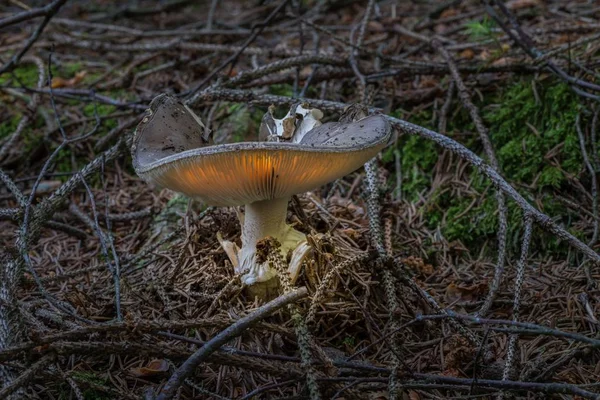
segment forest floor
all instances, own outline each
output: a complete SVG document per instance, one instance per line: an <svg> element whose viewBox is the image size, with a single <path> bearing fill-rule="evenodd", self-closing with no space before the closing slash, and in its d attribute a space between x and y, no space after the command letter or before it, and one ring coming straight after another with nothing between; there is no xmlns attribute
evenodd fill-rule
<svg viewBox="0 0 600 400"><path fill-rule="evenodd" d="M164 388L173 387L179 399L323 399L574 398L600 399L599 286L598 122L600 91L600 6L592 1L491 0L487 1L208 1L50 2L9 0L0 11L0 398L57 399L104 399L173 398ZM130 149L133 132L153 97L170 92L186 101L214 133L215 143L256 140L262 117L272 103L281 116L300 98L324 112L324 121L336 121L347 104L365 103L387 117L395 130L393 142L365 168L292 200L287 220L308 236L312 251L299 274L295 304L259 317L265 305L242 285L218 239L239 241L240 227L235 208L211 207L141 181L132 167ZM256 319L226 342L215 345L215 338L231 326L240 327L244 316ZM195 369L180 368L207 341L209 352Z"/></svg>

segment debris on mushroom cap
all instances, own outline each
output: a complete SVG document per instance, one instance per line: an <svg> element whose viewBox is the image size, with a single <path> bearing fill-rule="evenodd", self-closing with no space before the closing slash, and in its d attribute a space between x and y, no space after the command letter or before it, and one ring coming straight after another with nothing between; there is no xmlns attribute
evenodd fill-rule
<svg viewBox="0 0 600 400"><path fill-rule="evenodd" d="M299 143L307 132L316 127L321 125L320 119L323 119L323 114L320 110L311 108L307 103L303 103L293 105L285 117L277 120L274 116L274 105L270 106L262 121L259 132L259 141L291 141L295 143Z"/></svg>
<svg viewBox="0 0 600 400"><path fill-rule="evenodd" d="M356 103L346 106L340 117L339 122L352 122L360 120L368 116L369 114L368 108L364 104Z"/></svg>
<svg viewBox="0 0 600 400"><path fill-rule="evenodd" d="M312 130L322 125L320 121L323 117L323 113L318 109L313 109L307 108L309 104L302 104L296 108L295 112L297 117L302 115L302 119L296 129L293 136L293 142L297 143L301 143L306 134Z"/></svg>
<svg viewBox="0 0 600 400"><path fill-rule="evenodd" d="M382 115L373 115L356 122L320 124L321 112L303 104L297 106L290 111L289 115L301 115L302 119L294 123L296 131L302 130L302 140L298 142L249 142L209 145L204 127L192 111L174 98L163 95L153 101L148 116L138 126L132 149L135 169L140 176L147 180L194 198L199 198L209 205L230 206L249 204L257 201L288 197L294 194L306 192L354 171L379 152L387 143L391 134L391 127ZM313 124L313 129L304 131L304 123Z"/></svg>

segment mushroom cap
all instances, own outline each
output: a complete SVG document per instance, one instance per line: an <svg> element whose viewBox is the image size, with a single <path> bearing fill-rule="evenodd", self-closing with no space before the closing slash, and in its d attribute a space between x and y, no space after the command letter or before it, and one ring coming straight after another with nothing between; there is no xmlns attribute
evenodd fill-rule
<svg viewBox="0 0 600 400"><path fill-rule="evenodd" d="M208 145L204 126L196 115L178 99L162 94L153 100L147 115L137 127L132 148L133 164L137 174L145 180L217 206L234 206L248 204L258 201L287 197L314 189L356 170L379 152L387 143L391 135L391 126L382 115L372 115L352 123L327 123L309 131L300 143L284 142L247 142L213 145Z"/></svg>

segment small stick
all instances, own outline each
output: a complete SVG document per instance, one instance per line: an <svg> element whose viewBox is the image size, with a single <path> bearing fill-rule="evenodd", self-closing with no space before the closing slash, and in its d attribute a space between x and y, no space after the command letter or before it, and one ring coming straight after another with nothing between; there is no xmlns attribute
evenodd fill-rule
<svg viewBox="0 0 600 400"><path fill-rule="evenodd" d="M20 61L24 54L28 51L44 30L46 26L52 18L66 2L68 0L57 0L52 3L48 5L45 11L43 20L34 32L27 41L21 50L10 59L10 61L3 65L0 69L0 74L1 74L13 68Z"/></svg>
<svg viewBox="0 0 600 400"><path fill-rule="evenodd" d="M591 177L591 193L593 201L592 211L594 218L594 228L592 238L588 244L592 246L595 244L598 238L599 229L598 212L598 199L597 176L597 172L591 162L586 149L585 138L581 126L581 116L579 113L576 118L576 130L578 134L581 152L584 163ZM596 142L592 142L592 147L596 146Z"/></svg>
<svg viewBox="0 0 600 400"><path fill-rule="evenodd" d="M487 129L479 113L477 108L473 102L466 86L460 75L457 67L452 57L437 38L431 41L431 45L443 56L449 68L459 96L464 106L468 111L478 133L491 167L499 171L501 171ZM501 283L504 270L505 258L506 250L508 210L506 203L504 193L500 190L496 190L496 197L498 204L498 252L494 275L490 286L488 295L478 314L485 316L490 308ZM449 88L449 92L452 93L452 88Z"/></svg>
<svg viewBox="0 0 600 400"><path fill-rule="evenodd" d="M303 287L297 290L281 296L264 305L248 315L242 318L221 332L188 358L175 372L171 377L159 395L155 400L164 400L171 399L175 394L182 383L194 370L199 364L231 339L243 333L247 328L283 307L308 295L307 288Z"/></svg>
<svg viewBox="0 0 600 400"><path fill-rule="evenodd" d="M527 214L524 217L524 233L522 241L520 257L517 264L517 275L515 279L515 289L512 320L516 322L519 318L520 307L522 287L524 279L525 271L531 238L533 223L531 216ZM502 380L505 381L509 379L510 372L514 358L517 338L518 338L518 334L512 334L509 339L508 348L503 373ZM500 392L497 399L501 400L504 398L504 392Z"/></svg>
<svg viewBox="0 0 600 400"><path fill-rule="evenodd" d="M238 51L237 51L224 61L220 66L213 70L193 89L191 91L190 95L194 96L190 100L192 103L199 94L198 91L217 74L227 67L230 64L232 69L239 57L249 45L253 42L269 23L287 4L289 0L283 0L270 14L263 22L259 24L255 31L251 34Z"/></svg>
<svg viewBox="0 0 600 400"><path fill-rule="evenodd" d="M40 371L53 362L55 358L55 354L48 354L43 357L17 378L13 380L11 384L2 388L0 391L0 398L6 399L13 393L36 377L36 376Z"/></svg>

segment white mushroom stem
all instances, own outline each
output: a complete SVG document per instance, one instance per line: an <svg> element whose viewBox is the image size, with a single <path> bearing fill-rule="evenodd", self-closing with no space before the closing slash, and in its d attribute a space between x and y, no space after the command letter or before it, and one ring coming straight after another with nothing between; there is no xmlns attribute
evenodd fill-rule
<svg viewBox="0 0 600 400"><path fill-rule="evenodd" d="M238 254L239 263L236 272L240 273L242 282L249 285L270 280L278 273L266 263L259 264L256 260L256 243L265 237L271 236L281 243L280 251L285 257L290 250L295 250L301 242L306 240L306 236L286 223L288 199L283 198L256 202L245 206L244 216L240 220L242 227L242 247Z"/></svg>

